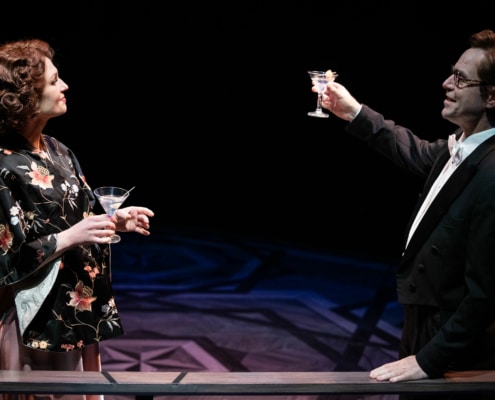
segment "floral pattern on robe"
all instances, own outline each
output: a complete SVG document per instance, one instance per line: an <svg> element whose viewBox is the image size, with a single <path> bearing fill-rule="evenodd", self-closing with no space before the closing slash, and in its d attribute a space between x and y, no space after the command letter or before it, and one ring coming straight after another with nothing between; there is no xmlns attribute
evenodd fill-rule
<svg viewBox="0 0 495 400"><path fill-rule="evenodd" d="M80 245L67 250L56 262L58 269L55 277L49 272L55 261L46 262L56 249L57 235L91 214L96 199L85 179L78 161L70 149L52 137L43 135L46 151L34 151L21 135L0 138L0 286L12 286L17 293L16 305L18 314L24 322L22 331L23 343L29 347L47 351L64 352L124 334L115 302L111 282L109 245Z"/></svg>

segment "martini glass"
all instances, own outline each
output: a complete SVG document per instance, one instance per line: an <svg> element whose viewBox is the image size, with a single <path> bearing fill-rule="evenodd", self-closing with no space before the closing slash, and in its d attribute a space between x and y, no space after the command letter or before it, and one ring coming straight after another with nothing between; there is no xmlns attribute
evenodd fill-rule
<svg viewBox="0 0 495 400"><path fill-rule="evenodd" d="M317 100L317 105L315 110L307 113L309 116L321 118L328 118L329 114L323 112L321 104L322 99L322 95L326 87L327 83L333 81L337 75L336 73L333 73L333 76L327 76L325 71L311 70L313 71L307 71L314 85L316 86L318 95Z"/></svg>
<svg viewBox="0 0 495 400"><path fill-rule="evenodd" d="M107 215L111 217L120 207L129 195L130 190L118 187L112 186L104 186L95 189L94 193ZM111 238L110 243L117 243L121 241L121 237L115 233Z"/></svg>

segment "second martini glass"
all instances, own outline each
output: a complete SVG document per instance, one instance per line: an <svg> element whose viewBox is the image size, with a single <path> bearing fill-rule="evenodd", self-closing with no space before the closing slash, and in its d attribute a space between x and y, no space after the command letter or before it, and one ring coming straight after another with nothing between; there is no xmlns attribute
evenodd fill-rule
<svg viewBox="0 0 495 400"><path fill-rule="evenodd" d="M105 186L94 189L94 193L95 195L108 216L112 216L120 207L129 195L130 190L118 187L112 186ZM117 243L121 241L121 237L116 234L111 237L110 243Z"/></svg>

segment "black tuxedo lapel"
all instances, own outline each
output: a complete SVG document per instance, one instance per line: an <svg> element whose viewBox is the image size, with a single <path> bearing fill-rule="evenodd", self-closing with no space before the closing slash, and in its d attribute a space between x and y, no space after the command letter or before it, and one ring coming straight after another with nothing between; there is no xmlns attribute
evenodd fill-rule
<svg viewBox="0 0 495 400"><path fill-rule="evenodd" d="M447 161L450 157L450 153L448 149L448 142L447 140L444 152L440 153L437 158L431 169L417 203L413 211L406 230L406 235L404 245L406 245L407 235L421 206L426 198L431 188L443 169ZM462 129L458 128L453 132L458 140L462 134Z"/></svg>
<svg viewBox="0 0 495 400"><path fill-rule="evenodd" d="M470 181L480 162L489 152L494 151L495 137L494 135L476 148L465 161L461 163L437 195L426 212L413 235L408 246L403 255L401 264L406 263L410 257L414 255L422 244L424 239L428 236L438 223L452 203L458 196L459 194ZM432 185L438 176L450 156L447 151L447 154L442 154L433 168L419 202L413 215L413 219ZM412 220L408 227L410 229Z"/></svg>
<svg viewBox="0 0 495 400"><path fill-rule="evenodd" d="M449 158L450 158L450 154L447 145L445 151L441 153L433 165L432 169L428 177L414 209L408 224L406 228L406 236L405 240L407 240L407 236L410 230L416 216L421 206L425 200L429 192L435 181L440 174ZM406 243L404 241L404 246Z"/></svg>

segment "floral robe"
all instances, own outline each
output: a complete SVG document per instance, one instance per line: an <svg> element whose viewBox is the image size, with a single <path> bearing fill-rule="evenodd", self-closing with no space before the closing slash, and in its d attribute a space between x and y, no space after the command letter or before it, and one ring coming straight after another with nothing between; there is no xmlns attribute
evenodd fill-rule
<svg viewBox="0 0 495 400"><path fill-rule="evenodd" d="M81 245L70 249L57 259L47 262L47 258L54 253L57 241L57 234L91 214L95 199L91 189L86 182L78 161L70 149L52 137L43 135L47 151L34 151L21 135L0 138L0 290L15 293L15 301L23 343L30 348L63 353L124 334L114 301L110 270L110 245ZM4 301L2 305L5 312L10 301Z"/></svg>

